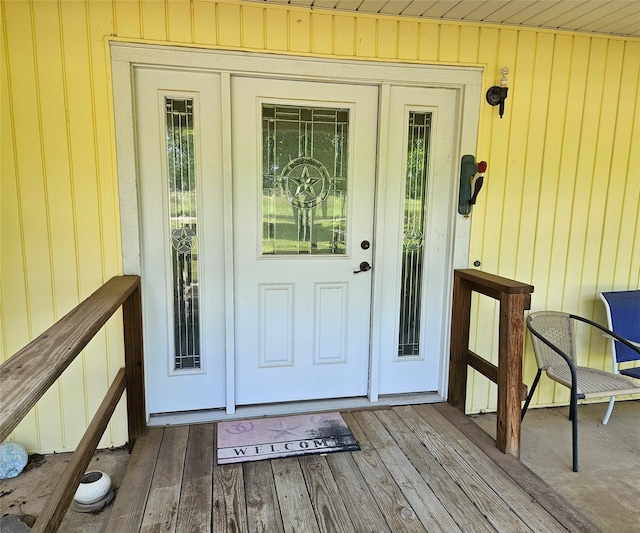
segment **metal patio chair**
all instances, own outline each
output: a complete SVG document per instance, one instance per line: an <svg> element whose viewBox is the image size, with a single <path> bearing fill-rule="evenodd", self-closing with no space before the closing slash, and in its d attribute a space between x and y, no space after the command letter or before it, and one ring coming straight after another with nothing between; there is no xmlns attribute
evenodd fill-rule
<svg viewBox="0 0 640 533"><path fill-rule="evenodd" d="M628 340L636 346L640 348L640 290L603 292L598 293L605 306L609 329ZM620 364L635 361L640 361L640 354L610 337L610 344L612 355L612 373L620 374L634 378L640 379L640 366L628 368L620 368ZM612 396L606 413L603 420L603 425L607 424L615 403L615 396Z"/></svg>
<svg viewBox="0 0 640 533"><path fill-rule="evenodd" d="M640 355L640 349L616 333L596 323L582 317L562 312L542 311L531 313L527 319L527 327L530 332L538 367L538 371L524 405L521 416L523 420L543 371L553 380L570 389L570 406L569 417L572 422L573 472L578 472L578 431L577 402L581 399L606 397L629 394L640 394L640 386L631 379L614 373L577 365L575 334L575 325L579 322L598 329L625 345Z"/></svg>

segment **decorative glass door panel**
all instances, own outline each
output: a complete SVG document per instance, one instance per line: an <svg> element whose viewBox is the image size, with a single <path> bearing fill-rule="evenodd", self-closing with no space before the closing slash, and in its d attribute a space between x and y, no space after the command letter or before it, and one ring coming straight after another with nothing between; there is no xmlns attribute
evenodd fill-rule
<svg viewBox="0 0 640 533"><path fill-rule="evenodd" d="M420 354L420 328L421 318L424 252L427 199L427 186L429 174L429 155L431 124L431 113L425 113L410 111L408 121L405 180L401 291L399 341L398 356L415 356Z"/></svg>
<svg viewBox="0 0 640 533"><path fill-rule="evenodd" d="M195 165L196 156L195 152L193 98L165 98L166 126L167 186L168 184L170 246L173 295L174 370L200 368L200 343L198 290L199 284L198 264L197 205L197 181Z"/></svg>
<svg viewBox="0 0 640 533"><path fill-rule="evenodd" d="M262 151L263 167L262 190L262 216L263 220L262 253L278 255L295 254L345 254L347 193L349 109L262 104Z"/></svg>

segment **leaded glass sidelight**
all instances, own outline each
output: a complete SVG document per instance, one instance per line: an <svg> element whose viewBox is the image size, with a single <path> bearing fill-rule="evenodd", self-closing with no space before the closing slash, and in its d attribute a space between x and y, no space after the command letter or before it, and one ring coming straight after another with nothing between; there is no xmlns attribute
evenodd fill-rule
<svg viewBox="0 0 640 533"><path fill-rule="evenodd" d="M167 179L169 203L169 229L173 294L174 352L174 370L199 369L201 364L200 357L199 305L198 293L199 281L198 257L197 208L197 182L195 168L195 156L193 98L165 98L167 173Z"/></svg>
<svg viewBox="0 0 640 533"><path fill-rule="evenodd" d="M399 346L399 356L415 356L420 354L420 328L422 308L422 300L421 295L423 282L427 196L429 151L431 127L431 113L419 112L409 112L409 118L405 183L402 264Z"/></svg>
<svg viewBox="0 0 640 533"><path fill-rule="evenodd" d="M347 170L349 109L263 104L262 110L263 175L262 180L262 218L263 224L262 253L273 255L319 254L346 254Z"/></svg>

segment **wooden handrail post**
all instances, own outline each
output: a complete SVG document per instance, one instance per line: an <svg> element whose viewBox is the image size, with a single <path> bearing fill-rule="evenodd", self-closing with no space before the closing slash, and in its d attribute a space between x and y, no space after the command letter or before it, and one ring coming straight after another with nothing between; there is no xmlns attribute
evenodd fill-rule
<svg viewBox="0 0 640 533"><path fill-rule="evenodd" d="M146 428L146 412L144 378L142 328L142 309L140 285L138 285L123 304L123 322L125 361L127 391L128 447L131 452L137 438L143 434Z"/></svg>
<svg viewBox="0 0 640 533"><path fill-rule="evenodd" d="M448 402L464 413L466 404L467 366L471 366L498 385L498 395L496 441L497 446L502 452L511 454L519 458L520 450L520 418L521 402L526 393L526 388L522 383L522 361L524 341L524 311L530 308L531 294L534 290L533 286L475 270L455 270L454 276L450 354L449 389ZM499 328L498 367L469 350L471 295L474 291L498 300L500 304Z"/></svg>
<svg viewBox="0 0 640 533"><path fill-rule="evenodd" d="M467 354L469 342L471 302L471 284L461 276L454 276L450 352L449 384L448 395L448 402L465 413L467 381Z"/></svg>
<svg viewBox="0 0 640 533"><path fill-rule="evenodd" d="M519 458L520 450L521 420L521 398L522 362L524 347L524 311L530 308L530 294L503 294L500 299L499 343L498 364L498 384L496 442L498 448L505 453L509 453Z"/></svg>

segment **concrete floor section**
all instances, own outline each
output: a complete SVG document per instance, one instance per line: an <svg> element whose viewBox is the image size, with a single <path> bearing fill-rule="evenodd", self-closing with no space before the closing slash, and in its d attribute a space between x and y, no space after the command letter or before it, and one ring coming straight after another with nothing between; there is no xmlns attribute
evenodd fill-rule
<svg viewBox="0 0 640 533"><path fill-rule="evenodd" d="M568 408L533 409L528 411L522 424L521 443L521 461L605 533L640 533L640 500L640 400L617 402L607 426L601 424L607 404L578 405L579 472L575 473L572 469L571 423L568 418ZM491 435L495 437L496 415L492 413L472 416L475 422Z"/></svg>
<svg viewBox="0 0 640 533"><path fill-rule="evenodd" d="M532 409L526 415L522 428L521 460L527 466L605 533L639 533L638 504L640 500L640 400L617 403L607 427L601 424L607 404L579 405L579 473L571 471L571 424L567 417L569 408ZM32 525L69 460L70 454L55 454L43 456L33 455L24 471L16 479L0 480L0 516L13 515L28 525ZM104 531L109 518L112 505L96 513L80 513L69 510L59 530L65 533L98 533ZM125 448L97 451L88 469L104 471L110 475L115 489L119 487L130 456ZM473 420L491 435L495 435L495 414L472 415ZM0 521L0 530L4 533L6 524Z"/></svg>

